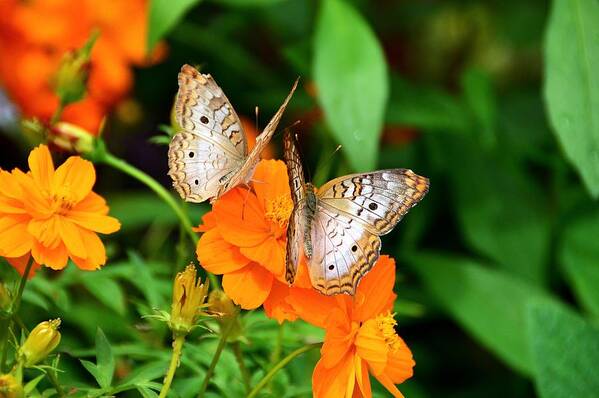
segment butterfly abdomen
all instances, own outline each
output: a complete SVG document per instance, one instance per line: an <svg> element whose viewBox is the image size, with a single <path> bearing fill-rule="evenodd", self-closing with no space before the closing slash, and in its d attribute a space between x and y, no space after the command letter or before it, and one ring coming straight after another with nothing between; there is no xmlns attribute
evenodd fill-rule
<svg viewBox="0 0 599 398"><path fill-rule="evenodd" d="M314 190L311 184L307 184L306 187L305 208L304 206L305 216L304 241L304 250L306 258L312 258L313 248L311 236L312 226L313 222L316 212L318 200L314 192Z"/></svg>

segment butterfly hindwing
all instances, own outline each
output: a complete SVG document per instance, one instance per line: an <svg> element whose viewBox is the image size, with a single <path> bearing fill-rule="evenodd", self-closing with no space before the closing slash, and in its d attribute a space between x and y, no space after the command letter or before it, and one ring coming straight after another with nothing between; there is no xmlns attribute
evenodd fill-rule
<svg viewBox="0 0 599 398"><path fill-rule="evenodd" d="M408 169L390 169L366 173L349 175L337 178L327 183L319 189L318 194L319 200L326 206L336 211L343 212L354 218L359 219L372 233L383 235L391 231L404 215L424 197L428 190L429 183L427 179L416 174Z"/></svg>
<svg viewBox="0 0 599 398"><path fill-rule="evenodd" d="M371 233L361 221L341 212L337 212L324 206L319 206L312 224L311 235L313 250L312 256L308 261L310 278L314 288L326 295L344 293L353 295L360 280L372 267L379 256L381 244L380 238L375 234Z"/></svg>

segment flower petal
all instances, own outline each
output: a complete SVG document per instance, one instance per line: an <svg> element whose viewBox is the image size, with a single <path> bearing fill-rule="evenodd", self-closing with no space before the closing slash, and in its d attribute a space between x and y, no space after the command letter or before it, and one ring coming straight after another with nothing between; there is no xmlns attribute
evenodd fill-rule
<svg viewBox="0 0 599 398"><path fill-rule="evenodd" d="M404 339L398 338L401 342L401 347L396 351L390 352L388 358L387 366L385 370L385 373L393 383L398 384L403 382L413 376L413 367L416 365L410 350L403 340Z"/></svg>
<svg viewBox="0 0 599 398"><path fill-rule="evenodd" d="M387 255L383 255L378 260L370 272L363 278L358 287L355 297L355 307L352 318L357 321L362 322L374 317L387 309L388 304L393 293L393 288L395 281L395 261Z"/></svg>
<svg viewBox="0 0 599 398"><path fill-rule="evenodd" d="M234 245L240 247L250 247L258 245L266 240L270 235L270 229L264 217L264 212L259 205L255 195L244 189L240 188L236 188L227 193L214 204L213 209L217 222L217 227L225 240Z"/></svg>
<svg viewBox="0 0 599 398"><path fill-rule="evenodd" d="M49 150L46 145L40 145L31 151L28 159L29 167L31 171L31 175L39 189L45 190L46 192L50 192L52 179L54 174L54 164Z"/></svg>
<svg viewBox="0 0 599 398"><path fill-rule="evenodd" d="M362 397L371 397L372 395L371 387L367 363L358 355L356 353L354 356L354 365L356 370L355 376L357 381L358 387Z"/></svg>
<svg viewBox="0 0 599 398"><path fill-rule="evenodd" d="M54 215L46 219L32 219L28 224L27 230L42 246L50 248L55 248L61 241L59 229L57 221L61 216Z"/></svg>
<svg viewBox="0 0 599 398"><path fill-rule="evenodd" d="M212 229L202 235L197 245L196 254L201 266L209 272L216 274L223 274L233 272L239 270L248 264L250 260L242 255L237 247L232 245L224 240L217 229Z"/></svg>
<svg viewBox="0 0 599 398"><path fill-rule="evenodd" d="M290 197L290 190L286 166L284 162L280 160L262 160L256 167L252 180L254 181L252 185L259 203L264 204L267 200L271 200L285 195Z"/></svg>
<svg viewBox="0 0 599 398"><path fill-rule="evenodd" d="M375 319L370 319L361 326L356 336L355 343L357 355L368 362L373 375L380 375L384 371L387 364L388 351L389 351L388 347L383 335L379 332Z"/></svg>
<svg viewBox="0 0 599 398"><path fill-rule="evenodd" d="M32 254L28 253L24 255L19 257L6 257L6 259L17 271L21 276L23 276L27 265ZM35 275L36 271L40 268L40 264L34 261L32 265L31 269L29 273L28 279L30 279Z"/></svg>
<svg viewBox="0 0 599 398"><path fill-rule="evenodd" d="M325 296L311 288L307 289L295 287L292 287L286 300L293 308L300 318L309 323L321 328L325 327L327 319L333 309L336 305L336 301L334 297L330 296Z"/></svg>
<svg viewBox="0 0 599 398"><path fill-rule="evenodd" d="M358 324L350 321L346 313L338 308L334 308L327 320L326 325L326 332L324 342L321 351L321 358L325 367L332 367L336 365L353 346L355 333L358 328Z"/></svg>
<svg viewBox="0 0 599 398"><path fill-rule="evenodd" d="M275 279L274 278L272 287L269 295L263 304L266 315L269 317L277 320L279 324L286 320L293 321L297 319L297 315L291 305L286 300L290 292L290 288L285 284Z"/></svg>
<svg viewBox="0 0 599 398"><path fill-rule="evenodd" d="M398 389L390 378L384 373L379 375L375 375L375 378L392 394L394 398L404 398L404 396Z"/></svg>
<svg viewBox="0 0 599 398"><path fill-rule="evenodd" d="M52 192L63 192L66 188L69 193L69 200L76 203L84 199L91 191L96 179L95 170L91 162L85 160L78 156L70 156L56 171L52 180Z"/></svg>
<svg viewBox="0 0 599 398"><path fill-rule="evenodd" d="M209 211L202 216L202 224L198 225L199 226L192 229L196 232L206 232L216 227L217 223L216 218L213 211Z"/></svg>
<svg viewBox="0 0 599 398"><path fill-rule="evenodd" d="M0 218L0 254L7 257L19 257L28 253L31 249L33 242L33 238L27 230L27 225L29 218L27 215L6 215Z"/></svg>
<svg viewBox="0 0 599 398"><path fill-rule="evenodd" d="M322 358L316 365L312 376L313 398L351 398L351 394L347 394L348 390L352 392L355 384L355 373L353 356L353 352L348 352L338 363L336 366L329 368L324 366Z"/></svg>
<svg viewBox="0 0 599 398"><path fill-rule="evenodd" d="M241 269L224 275L222 280L224 291L233 301L244 309L254 309L263 304L270 292L273 280L272 274L256 263L251 263Z"/></svg>
<svg viewBox="0 0 599 398"><path fill-rule="evenodd" d="M68 251L71 256L79 257L85 259L87 256L87 251L81 236L79 232L79 228L73 223L64 217L58 216L56 218L57 222L56 222L59 233L62 240L66 246Z"/></svg>
<svg viewBox="0 0 599 398"><path fill-rule="evenodd" d="M83 259L76 256L71 256L72 260L76 264L78 268L85 270L97 270L106 263L106 251L103 243L96 233L81 228L79 231L87 252L87 258Z"/></svg>
<svg viewBox="0 0 599 398"><path fill-rule="evenodd" d="M64 244L61 242L54 248L45 247L37 242L34 242L31 252L36 262L51 268L57 270L63 269L66 265L68 260L68 252Z"/></svg>
<svg viewBox="0 0 599 398"><path fill-rule="evenodd" d="M255 262L263 266L273 273L279 280L284 281L286 248L285 241L276 239L271 236L259 244L252 247L241 247L240 250L243 255Z"/></svg>

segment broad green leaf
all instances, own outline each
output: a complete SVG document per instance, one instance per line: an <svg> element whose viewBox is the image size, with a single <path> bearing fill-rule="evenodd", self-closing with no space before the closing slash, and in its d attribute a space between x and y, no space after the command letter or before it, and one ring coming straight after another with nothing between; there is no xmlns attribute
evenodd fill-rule
<svg viewBox="0 0 599 398"><path fill-rule="evenodd" d="M126 311L125 304L125 298L122 289L118 283L100 273L86 273L81 275L83 284L88 290L94 296L102 303L113 310L120 315L124 315Z"/></svg>
<svg viewBox="0 0 599 398"><path fill-rule="evenodd" d="M598 239L599 235L599 211L595 211L594 213L578 220L567 227L563 234L563 239L560 251L560 261L572 286L577 297L581 304L587 311L595 316L599 317L599 243Z"/></svg>
<svg viewBox="0 0 599 398"><path fill-rule="evenodd" d="M448 169L459 222L466 241L474 250L490 258L509 271L537 284L543 284L546 280L546 269L550 240L550 224L549 213L544 206L545 198L533 179L515 162L507 157L500 151L485 151L469 139L448 138L441 141L443 155Z"/></svg>
<svg viewBox="0 0 599 398"><path fill-rule="evenodd" d="M392 77L391 95L385 121L389 124L404 125L429 130L465 133L469 127L467 113L463 105L448 93L433 87L418 86L397 76Z"/></svg>
<svg viewBox="0 0 599 398"><path fill-rule="evenodd" d="M103 388L107 388L111 385L115 369L115 361L110 344L107 339L102 329L98 328L96 338L96 354L97 362L96 366L98 374L97 376L99 385Z"/></svg>
<svg viewBox="0 0 599 398"><path fill-rule="evenodd" d="M595 0L553 0L545 41L545 77L544 92L551 124L568 158L578 171L590 193L595 198L599 197L599 111L599 51L599 2Z"/></svg>
<svg viewBox="0 0 599 398"><path fill-rule="evenodd" d="M97 382L100 386L104 381L100 372L98 368L95 364L90 361L84 360L80 360L80 362L85 368L94 378Z"/></svg>
<svg viewBox="0 0 599 398"><path fill-rule="evenodd" d="M492 147L496 141L497 108L493 86L489 75L478 69L470 69L463 74L461 81L464 100L473 116L477 132L476 135L480 137L480 142L487 147Z"/></svg>
<svg viewBox="0 0 599 398"><path fill-rule="evenodd" d="M154 47L177 23L191 8L200 2L200 0L151 0L150 3L147 44L147 48L150 52Z"/></svg>
<svg viewBox="0 0 599 398"><path fill-rule="evenodd" d="M530 375L532 367L526 332L526 305L530 299L541 299L546 297L542 291L504 272L490 268L473 260L455 257L448 254L440 254L427 253L407 257L409 262L441 306L468 332L513 369Z"/></svg>
<svg viewBox="0 0 599 398"><path fill-rule="evenodd" d="M581 317L564 306L547 302L531 302L528 311L528 328L535 380L537 390L541 398L560 398L581 397L590 398L599 397L599 377L597 377L597 364L599 364L599 330L593 327Z"/></svg>
<svg viewBox="0 0 599 398"><path fill-rule="evenodd" d="M360 14L343 0L323 0L321 4L317 24L314 45L315 50L313 71L318 91L318 98L324 110L326 121L337 140L344 146L343 150L353 168L360 171L371 170L376 166L379 139L382 129L388 96L388 71L382 48L372 30Z"/></svg>

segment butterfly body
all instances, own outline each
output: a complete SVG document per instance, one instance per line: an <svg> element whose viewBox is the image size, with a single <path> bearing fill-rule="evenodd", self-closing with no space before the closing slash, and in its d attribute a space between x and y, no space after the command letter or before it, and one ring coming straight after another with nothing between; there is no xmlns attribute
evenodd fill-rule
<svg viewBox="0 0 599 398"><path fill-rule="evenodd" d="M307 260L312 286L322 293L328 295L344 293L353 295L361 278L370 270L380 255L381 242L380 236L389 233L411 207L417 204L428 191L428 180L407 169L392 169L348 175L334 179L316 190L312 185L304 182L303 169L292 133L287 132L284 139L285 159L287 165L294 206L290 219L287 233L286 278L289 283L293 283L302 253Z"/></svg>
<svg viewBox="0 0 599 398"><path fill-rule="evenodd" d="M288 96L263 131L256 139L256 144L252 151L248 151L247 141L239 118L223 91L209 74L202 74L190 65L183 65L178 77L179 89L175 103L175 118L181 130L173 136L169 148L169 174L173 181L173 185L182 198L187 201L199 203L209 199L213 202L234 187L239 185L248 184L260 159L260 154L270 140L297 85L296 81Z"/></svg>

